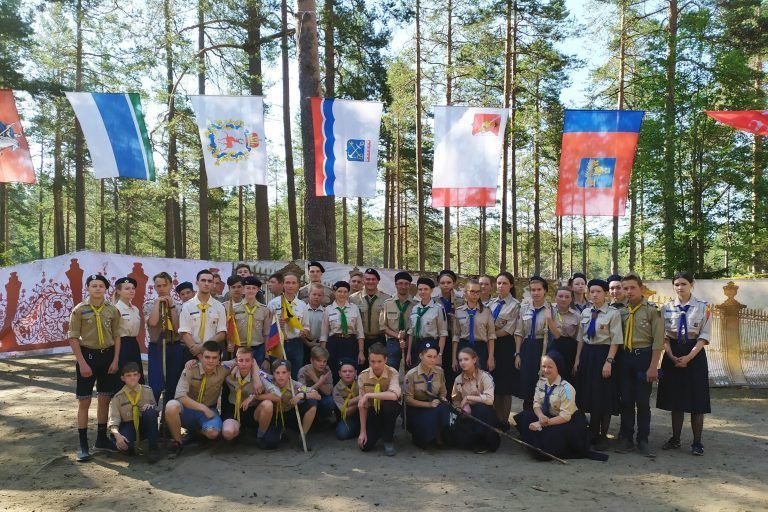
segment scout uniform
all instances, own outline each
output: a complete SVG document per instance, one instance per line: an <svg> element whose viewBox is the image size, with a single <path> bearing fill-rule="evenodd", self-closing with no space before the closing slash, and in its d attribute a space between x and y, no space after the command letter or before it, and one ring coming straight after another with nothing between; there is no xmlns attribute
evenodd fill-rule
<svg viewBox="0 0 768 512"><path fill-rule="evenodd" d="M519 370L520 382L517 397L528 402L532 402L536 384L539 378L540 366L540 361L544 351L544 340L547 336L547 328L544 309L547 305L536 308L530 303L525 303L521 305L519 320L514 335L522 339L521 349L518 354L521 359L521 365Z"/></svg>
<svg viewBox="0 0 768 512"><path fill-rule="evenodd" d="M334 294L332 289L328 286L321 283L323 286L323 292L324 296L321 302L321 306L327 306L333 302L334 298ZM312 283L309 283L298 289L297 297L301 300L308 303L309 299L309 293Z"/></svg>
<svg viewBox="0 0 768 512"><path fill-rule="evenodd" d="M581 313L586 309L588 310L592 305L591 301L590 301L586 298L586 294L585 293L584 301L578 304L575 300L572 304L572 307L578 311L580 313Z"/></svg>
<svg viewBox="0 0 768 512"><path fill-rule="evenodd" d="M221 365L216 367L210 372L205 372L201 363L183 371L176 389L175 398L187 397L208 407L214 414L214 418L208 419L201 411L185 408L181 403L181 425L189 431L204 430L222 430L222 420L219 415L217 405L225 379L231 370Z"/></svg>
<svg viewBox="0 0 768 512"><path fill-rule="evenodd" d="M447 321L448 334L446 340L446 346L443 352L442 359L442 367L445 371L446 383L448 387L451 387L455 378L455 374L452 368L453 363L452 350L452 346L454 323L454 315L457 308L465 303L463 297L458 295L455 290L451 290L449 298L443 297L439 288L435 288L436 293L433 293L434 301L443 307ZM418 357L416 359L411 361L418 361Z"/></svg>
<svg viewBox="0 0 768 512"><path fill-rule="evenodd" d="M566 312L561 312L556 305L552 304L552 317L560 333L559 338L555 338L550 332L550 343L547 352L554 350L562 356L564 368L558 368L560 377L569 382L574 382L572 371L576 355L578 343L576 339L580 323L581 313L571 307Z"/></svg>
<svg viewBox="0 0 768 512"><path fill-rule="evenodd" d="M324 343L329 353L328 364L334 376L334 382L338 381L338 372L341 359L348 358L357 362L359 353L359 340L364 338L363 323L358 306L349 302L340 307L335 301L325 309L322 324L320 341Z"/></svg>
<svg viewBox="0 0 768 512"><path fill-rule="evenodd" d="M495 330L503 330L506 334L496 339L494 346L495 369L492 373L495 383L495 390L498 395L513 395L519 388L519 372L515 366L516 345L514 335L517 326L520 310L520 302L510 294L505 297L496 297L491 300L488 307L493 319Z"/></svg>
<svg viewBox="0 0 768 512"><path fill-rule="evenodd" d="M331 377L321 386L315 388L322 397L318 404L318 411L321 417L326 417L331 415L334 411L333 386L332 372L330 366L326 366L325 370L322 374L317 375L315 370L311 363L302 367L298 373L298 381L306 387L313 387L317 383L317 379L327 374L331 374Z"/></svg>
<svg viewBox="0 0 768 512"><path fill-rule="evenodd" d="M264 438L263 447L269 449L276 448L280 441L287 427L301 429L302 427L297 421L296 414L291 412L295 406L290 403L294 395L309 392L309 388L291 378L282 389L276 382L271 382L266 392L272 393L281 398L274 406L273 422ZM298 402L297 406L301 419L309 411L317 405L317 401L310 399L304 399ZM293 387L293 395L290 388Z"/></svg>
<svg viewBox="0 0 768 512"><path fill-rule="evenodd" d="M413 342L411 345L411 361L413 365L417 365L419 360L418 356L420 344L428 342L438 344L439 338L444 336L447 338L449 334L447 317L445 311L435 300L431 300L428 304L424 305L420 300L416 299L413 304L408 324L408 329L407 334L413 336ZM444 350L443 354L451 351L449 344Z"/></svg>
<svg viewBox="0 0 768 512"><path fill-rule="evenodd" d="M495 389L494 380L488 372L476 368L474 375L468 377L462 371L457 376L452 387L451 400L455 408L459 408L463 399L470 396L479 397L482 401L468 403L470 413L475 417L492 426L498 426L498 419L493 407L495 395ZM501 442L499 434L485 427L466 417L459 415L454 422L447 430L445 436L446 443L460 448L484 451L496 451Z"/></svg>
<svg viewBox="0 0 768 512"><path fill-rule="evenodd" d="M179 319L179 334L189 333L196 344L201 344L211 339L218 333L222 332L226 333L226 311L223 305L219 302L211 297L207 302L201 302L198 295L195 296L183 304Z"/></svg>
<svg viewBox="0 0 768 512"><path fill-rule="evenodd" d="M611 344L623 345L623 338L620 315L616 309L610 308L606 301L601 308L593 307L584 310L581 315L578 337L578 341L584 344L580 354L576 388L580 391L576 406L583 411L595 415L610 415L618 413L618 389L616 372L612 372L611 377L605 380L602 375L602 369L607 360Z"/></svg>
<svg viewBox="0 0 768 512"><path fill-rule="evenodd" d="M468 304L464 304L456 309L454 318L453 343L458 344L457 353L464 347L471 347L478 353L478 365L486 371L489 353L489 344L495 341L496 337L493 317L491 310L479 304L474 310L469 308Z"/></svg>
<svg viewBox="0 0 768 512"><path fill-rule="evenodd" d="M339 380L333 388L333 399L337 410L338 422L336 426L336 435L338 440L345 440L354 438L358 436L360 427L359 413L357 409L352 412L348 412L348 406L351 401L360 395L357 379L349 383Z"/></svg>
<svg viewBox="0 0 768 512"><path fill-rule="evenodd" d="M325 307L321 305L316 308L312 308L311 305L307 304L307 322L310 332L309 341L319 343L322 329L322 321ZM305 341L303 349L303 361L308 364L311 359L310 354L312 346Z"/></svg>
<svg viewBox="0 0 768 512"><path fill-rule="evenodd" d="M118 367L122 368L126 362L134 362L139 366L140 380L140 384L144 384L145 380L139 344L137 338L139 334L141 325L141 321L139 309L134 304L127 304L121 300L116 300L115 307L120 311L121 317L120 327L118 328L117 332L121 339ZM117 280L115 286L121 281Z"/></svg>
<svg viewBox="0 0 768 512"><path fill-rule="evenodd" d="M382 439L385 444L393 442L394 432L397 417L400 411L399 400L401 393L398 371L386 365L380 377L376 377L372 369L368 368L362 371L358 377L358 387L360 394L389 391L393 392L396 396L396 400L384 400L372 399L367 408L366 425L367 442L362 448L363 452L373 450L378 440Z"/></svg>
<svg viewBox="0 0 768 512"><path fill-rule="evenodd" d="M378 290L372 295L368 295L367 291L364 289L349 296L349 301L358 306L363 323L363 330L365 335L364 350L366 361L368 354L368 348L375 343L380 342L385 345L386 341L383 324L380 320L385 301L392 297Z"/></svg>
<svg viewBox="0 0 768 512"><path fill-rule="evenodd" d="M301 338L302 333L301 330L286 322L284 329L285 336L284 345L286 358L291 362L291 374L294 379L297 377L298 369L303 365L304 359L304 355L303 342ZM308 329L307 314L307 304L302 300L296 297L291 300L285 299L299 323L302 325L303 329ZM274 316L276 313L280 318L284 318L287 313L282 311L282 302L285 295L280 295L270 300L267 306Z"/></svg>
<svg viewBox="0 0 768 512"><path fill-rule="evenodd" d="M412 440L416 446L423 448L438 439L442 431L449 423L449 408L442 402L433 408L414 407L407 404L409 399L424 402L432 402L436 395L445 400L447 392L443 370L437 366L427 369L421 363L406 373L404 383L404 395L407 412L407 429L412 435Z"/></svg>
<svg viewBox="0 0 768 512"><path fill-rule="evenodd" d="M92 306L88 299L75 306L71 314L67 335L67 339L78 339L83 357L92 371L91 377L83 377L80 373L80 366L76 364L77 383L76 388L76 396L79 400L92 397L94 382L96 385L97 395L105 395L112 396L119 387L120 382L114 374L107 373L113 361L115 353L114 342L120 328L121 318L120 311L114 306L104 301L100 307Z"/></svg>
<svg viewBox="0 0 768 512"><path fill-rule="evenodd" d="M711 412L709 390L708 364L705 350L702 349L684 368L678 368L669 357L663 357L661 368L656 406L663 410L701 414ZM690 353L700 338L708 344L711 336L711 316L708 303L692 296L685 305L677 298L663 305L662 312L666 341L674 357L681 357Z"/></svg>
<svg viewBox="0 0 768 512"><path fill-rule="evenodd" d="M387 365L399 369L402 356L402 352L399 339L391 337L386 332L386 328L397 333L401 331L407 332L410 326L410 318L413 308L417 301L413 297L409 297L402 301L396 297L392 297L384 301L379 320L383 330L385 329L387 353Z"/></svg>
<svg viewBox="0 0 768 512"><path fill-rule="evenodd" d="M252 401L248 411L242 411L242 402L255 393L252 383L253 376L251 371L247 372L245 377L242 376L239 369L236 365L226 376L225 383L229 391L227 401L222 400L222 420L230 419L234 419L244 427L249 427L257 429L258 425L253 416L253 412L259 402ZM259 370L259 376L263 389L262 393L266 393L271 384L265 372Z"/></svg>
<svg viewBox="0 0 768 512"><path fill-rule="evenodd" d="M253 305L249 305L245 300L233 307L232 311L235 323L237 329L240 346L250 347L254 358L258 365L262 364L266 357L264 343L269 334L272 319L272 315L267 306L256 301Z"/></svg>
<svg viewBox="0 0 768 512"><path fill-rule="evenodd" d="M123 386L111 399L109 412L108 427L110 432L115 428L126 438L129 445L128 451L132 451L140 443L142 438L148 439L150 451L157 449L159 437L158 424L158 414L152 388L144 385L138 385L134 391L129 390L127 386ZM141 410L148 404L154 406L146 411Z"/></svg>
<svg viewBox="0 0 768 512"><path fill-rule="evenodd" d="M180 342L179 335L177 331L178 326L174 326L170 309L164 320L162 312L157 325L153 327L146 324L146 332L149 340L148 349L148 382L153 391L156 402L159 401L162 390L165 389L165 401L174 396L177 384L186 362L192 358L186 346ZM156 298L144 304L144 318L147 322L158 299ZM174 308L176 312L180 312L182 308L182 303L174 301Z"/></svg>

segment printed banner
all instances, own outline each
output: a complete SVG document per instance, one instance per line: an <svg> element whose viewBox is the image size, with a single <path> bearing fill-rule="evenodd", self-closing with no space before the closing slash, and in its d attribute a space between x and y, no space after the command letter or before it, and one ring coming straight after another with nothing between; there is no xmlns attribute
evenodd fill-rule
<svg viewBox="0 0 768 512"><path fill-rule="evenodd" d="M34 169L26 138L24 135L19 115L15 103L12 91L7 89L0 89L0 183L15 182L34 184L36 180Z"/></svg>
<svg viewBox="0 0 768 512"><path fill-rule="evenodd" d="M707 115L719 122L723 123L736 129L757 135L768 136L768 110L747 110L745 111L705 111Z"/></svg>
<svg viewBox="0 0 768 512"><path fill-rule="evenodd" d="M378 165L378 146L383 104L375 102L320 98L310 98L314 134L315 156L315 196L361 197L370 198L375 197Z"/></svg>
<svg viewBox="0 0 768 512"><path fill-rule="evenodd" d="M509 111L505 109L462 107L457 106L435 106L435 144L432 195L432 207L462 206L467 207L491 207L495 206L502 147Z"/></svg>
<svg viewBox="0 0 768 512"><path fill-rule="evenodd" d="M237 186L254 184L266 185L267 156L265 143L263 98L256 96L217 96L197 95L190 98L197 122L201 141L207 179L209 188Z"/></svg>
<svg viewBox="0 0 768 512"><path fill-rule="evenodd" d="M556 215L605 216L617 216L625 214L628 188L644 111L614 110L566 110L565 114L559 175Z"/></svg>
<svg viewBox="0 0 768 512"><path fill-rule="evenodd" d="M100 93L83 93L67 92L66 96L74 110L86 140L93 165L94 176L99 179L118 177L148 180L155 180L155 170L151 146L141 107L139 93L118 94Z"/></svg>

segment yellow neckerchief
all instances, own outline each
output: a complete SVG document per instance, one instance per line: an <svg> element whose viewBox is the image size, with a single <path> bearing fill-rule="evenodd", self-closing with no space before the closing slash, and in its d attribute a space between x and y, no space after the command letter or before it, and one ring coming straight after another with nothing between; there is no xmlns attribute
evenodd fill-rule
<svg viewBox="0 0 768 512"><path fill-rule="evenodd" d="M252 311L246 301L243 305L244 305L245 310L248 315L247 324L247 335L246 346L250 346L252 341L252 332L254 316L255 312L260 308L257 301Z"/></svg>
<svg viewBox="0 0 768 512"><path fill-rule="evenodd" d="M197 306L201 311L200 322L198 337L200 343L204 343L206 340L204 339L205 331L205 326L207 318L206 310L210 308L210 304L206 303L198 303Z"/></svg>
<svg viewBox="0 0 768 512"><path fill-rule="evenodd" d="M245 385L250 381L247 380L248 374L246 377L241 379L239 368L236 371L236 377L238 386L236 391L235 408L235 419L239 424L241 420L241 416L240 414L241 410L242 398L242 391Z"/></svg>
<svg viewBox="0 0 768 512"><path fill-rule="evenodd" d="M201 374L201 378L202 378L199 391L198 390L197 402L202 404L203 396L205 390L207 379L207 375L201 364L199 368ZM206 403L202 405L207 405Z"/></svg>
<svg viewBox="0 0 768 512"><path fill-rule="evenodd" d="M629 314L625 328L624 347L628 350L632 350L633 342L634 319L634 315L639 309L642 305L642 300L638 305L633 308L628 304L626 308Z"/></svg>
<svg viewBox="0 0 768 512"><path fill-rule="evenodd" d="M355 379L350 386L345 386L344 389L347 393L347 395L343 402L341 409L342 420L346 421L347 414L347 410L349 402L355 395L355 388L357 383Z"/></svg>
<svg viewBox="0 0 768 512"><path fill-rule="evenodd" d="M100 315L106 304L106 300L99 308L90 303L90 299L88 303L91 308L95 316L97 329L98 341L99 346L102 347L105 345L105 340L104 335L103 328Z"/></svg>
<svg viewBox="0 0 768 512"><path fill-rule="evenodd" d="M164 326L167 331L173 331L174 329L169 308L165 302L160 302L160 309L165 321L165 326ZM169 341L173 341L170 338Z"/></svg>
<svg viewBox="0 0 768 512"><path fill-rule="evenodd" d="M275 415L275 424L277 424L278 417L280 419L283 430L285 429L284 409L283 404L283 397L286 392L290 392L290 387L292 384L292 380L289 380L288 384L282 388L278 388L280 391L280 399L277 404L277 411ZM275 382L276 386L278 384Z"/></svg>
<svg viewBox="0 0 768 512"><path fill-rule="evenodd" d="M135 439L134 448L135 452L139 451L141 439L140 438L140 424L141 412L138 404L141 397L141 388L139 385L133 398L127 386L124 386L124 391L127 398L132 407L132 419L135 431Z"/></svg>
<svg viewBox="0 0 768 512"><path fill-rule="evenodd" d="M376 381L373 391L373 393L377 393L381 392L381 379L385 377L383 372L381 376L376 377L372 370L371 373L371 379ZM373 402L374 409L377 413L380 412L381 406L381 399L374 399Z"/></svg>
<svg viewBox="0 0 768 512"><path fill-rule="evenodd" d="M230 322L231 320L232 331L231 335L233 345L238 346L238 347L243 346L239 333L237 325L235 318L233 307L233 299L229 299L229 306L227 309L227 330L229 335L229 330Z"/></svg>

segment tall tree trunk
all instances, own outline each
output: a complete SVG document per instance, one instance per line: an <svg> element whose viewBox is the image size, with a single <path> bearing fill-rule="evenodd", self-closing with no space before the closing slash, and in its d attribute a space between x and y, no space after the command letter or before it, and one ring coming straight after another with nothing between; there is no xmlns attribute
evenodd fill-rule
<svg viewBox="0 0 768 512"><path fill-rule="evenodd" d="M540 209L540 166L541 138L541 131L540 108L541 104L540 89L540 77L538 74L535 79L535 114L533 140L533 157L534 179L534 213L533 236L534 274L540 275L541 271L541 245L540 232L541 228Z"/></svg>
<svg viewBox="0 0 768 512"><path fill-rule="evenodd" d="M174 204L176 193L176 180L178 171L177 148L177 138L175 126L174 72L173 39L170 0L165 0L163 5L164 11L164 44L166 56L166 91L168 95L168 111L167 122L169 139L168 144L168 190L165 202L165 257L173 257L175 253L175 227ZM117 224L116 230L121 229Z"/></svg>
<svg viewBox="0 0 768 512"><path fill-rule="evenodd" d="M480 226L478 242L478 274L481 275L486 272L487 263L487 257L486 253L487 249L486 236L487 222L486 207L480 207L480 220L479 224Z"/></svg>
<svg viewBox="0 0 768 512"><path fill-rule="evenodd" d="M515 277L519 276L518 232L517 221L517 202L516 179L516 140L515 129L516 125L517 89L516 85L517 79L518 45L518 15L517 0L514 0L512 12L512 35L511 40L512 44L510 78L510 162L510 188L511 192L510 199L512 209L511 222L512 249L513 271Z"/></svg>
<svg viewBox="0 0 768 512"><path fill-rule="evenodd" d="M209 203L207 179L204 160L202 155L198 162L199 176L199 230L200 258L204 260L210 260L210 247L211 239L209 231ZM205 55L202 51L205 47L205 0L199 0L198 7L198 93L204 96L206 88L206 78Z"/></svg>
<svg viewBox="0 0 768 512"><path fill-rule="evenodd" d="M557 239L556 248L556 259L554 276L561 277L563 274L563 252L564 248L563 235L563 217L559 215L556 219L556 235Z"/></svg>
<svg viewBox="0 0 768 512"><path fill-rule="evenodd" d="M100 225L99 242L99 250L102 252L106 252L106 221L105 210L106 212L105 203L105 182L102 178L100 181L99 208L99 219ZM117 212L114 213L117 215Z"/></svg>
<svg viewBox="0 0 768 512"><path fill-rule="evenodd" d="M131 222L131 205L130 201L126 201L125 225L125 254L130 254L131 250L131 233L132 229Z"/></svg>
<svg viewBox="0 0 768 512"><path fill-rule="evenodd" d="M347 198L343 197L341 202L342 224L342 235L343 257L343 262L348 265L349 262L349 246L348 225L348 221Z"/></svg>
<svg viewBox="0 0 768 512"><path fill-rule="evenodd" d="M11 262L9 253L10 249L8 230L8 204L9 200L8 193L8 184L4 182L0 182L0 265L7 265Z"/></svg>
<svg viewBox="0 0 768 512"><path fill-rule="evenodd" d="M460 275L462 271L461 268L461 253L460 230L460 208L455 208L456 212L456 234L457 242L456 247L457 245L456 260L456 272Z"/></svg>
<svg viewBox="0 0 768 512"><path fill-rule="evenodd" d="M44 187L40 183L41 180L38 180L38 256L39 260L45 258L45 240L44 217L43 203L44 197ZM43 152L41 152L41 165L40 170L44 169L44 166L42 162L42 156Z"/></svg>
<svg viewBox="0 0 768 512"><path fill-rule="evenodd" d="M625 106L625 74L626 52L626 1L620 0L620 36L619 59L618 95L617 108L623 110ZM619 219L618 215L614 215L612 221L611 260L611 271L614 275L619 272ZM630 246L633 245L633 241L630 237Z"/></svg>
<svg viewBox="0 0 768 512"><path fill-rule="evenodd" d="M505 125L504 130L504 134L502 156L502 187L500 229L499 256L498 266L500 271L506 271L508 262L507 260L508 228L508 196L509 180L508 176L509 154L509 125ZM512 4L511 0L506 0L506 6L505 27L504 80L503 105L505 109L509 109L510 103L512 47Z"/></svg>
<svg viewBox="0 0 768 512"><path fill-rule="evenodd" d="M765 197L763 180L764 156L764 141L761 136L753 135L752 152L752 171L751 196L752 249L750 267L753 273L763 273L766 269L766 247L760 248L760 234L766 229L768 221L765 216L766 207L759 202ZM761 93L761 97L765 97L763 90L763 69L764 61L760 55L753 58L752 67L756 72L756 76L754 86L757 91ZM762 8L758 6L756 14L760 15Z"/></svg>
<svg viewBox="0 0 768 512"><path fill-rule="evenodd" d="M83 250L86 246L86 213L84 163L84 139L79 123L75 117L74 127L75 133L74 155L75 171L75 225L76 237L75 244L76 250ZM77 0L75 17L76 27L76 34L75 91L82 91L83 71L83 22L85 15L82 4L82 0Z"/></svg>
<svg viewBox="0 0 768 512"><path fill-rule="evenodd" d="M303 158L305 178L305 220L308 256L314 259L333 261L337 259L337 252L334 197L316 197L314 144L309 97L320 97L320 75L318 51L317 14L315 0L297 0L296 21L298 40L299 86L301 102L301 119Z"/></svg>
<svg viewBox="0 0 768 512"><path fill-rule="evenodd" d="M417 223L418 235L418 240L417 263L419 271L423 271L425 267L426 252L425 247L425 224L424 183L422 153L422 124L421 73L421 45L420 36L421 30L420 0L416 0L415 12L416 22L416 66L415 89L416 117L416 161L417 183L416 195L418 211Z"/></svg>
<svg viewBox="0 0 768 512"><path fill-rule="evenodd" d="M64 164L62 156L63 135L62 134L62 117L61 106L59 102L55 100L56 108L54 127L54 145L53 149L54 169L54 177L52 186L53 206L54 245L53 250L54 256L63 255L66 250L65 224L64 213Z"/></svg>
<svg viewBox="0 0 768 512"><path fill-rule="evenodd" d="M386 268L391 268L391 262L389 258L390 238L389 234L391 229L390 217L391 203L391 199L390 195L392 190L391 183L391 135L387 131L385 138L387 142L386 147L386 164L384 169L385 187L384 200L385 198L384 209L384 217L383 256L383 266Z"/></svg>
<svg viewBox="0 0 768 512"><path fill-rule="evenodd" d="M120 253L120 225L118 213L119 211L119 198L118 179L114 177L113 182L113 210L115 213L114 231L115 243L115 253Z"/></svg>
<svg viewBox="0 0 768 512"><path fill-rule="evenodd" d="M583 234L582 243L582 267L581 272L587 273L588 257L588 234L587 227L586 216L582 216L582 236Z"/></svg>
<svg viewBox="0 0 768 512"><path fill-rule="evenodd" d="M446 105L452 105L452 54L453 49L452 40L452 0L448 0L447 5L447 28L446 51L447 55L446 76ZM450 210L449 206L444 208L443 231L443 267L449 269L451 264L450 257L451 235Z"/></svg>
<svg viewBox="0 0 768 512"><path fill-rule="evenodd" d="M357 236L356 265L361 267L364 263L363 226L363 200L360 196L357 199Z"/></svg>
<svg viewBox="0 0 768 512"><path fill-rule="evenodd" d="M396 128L396 154L395 158L396 162L396 195L397 199L396 208L396 225L395 227L397 247L397 256L396 265L399 269L404 267L403 252L403 235L402 231L403 225L402 198L401 167L400 155L401 137L400 119L398 118Z"/></svg>
<svg viewBox="0 0 768 512"><path fill-rule="evenodd" d="M283 90L283 127L286 173L286 189L291 249L291 259L296 260L300 258L299 231L297 216L294 161L293 161L290 104L289 62L288 41L287 0L281 0L281 22L282 26L281 47L281 55Z"/></svg>
<svg viewBox="0 0 768 512"><path fill-rule="evenodd" d="M238 227L237 231L238 235L238 261L244 261L245 245L245 233L244 228L245 224L244 219L244 209L243 186L237 186L238 200Z"/></svg>
<svg viewBox="0 0 768 512"><path fill-rule="evenodd" d="M678 257L676 253L675 229L676 215L675 183L676 153L676 138L675 125L676 103L675 91L676 79L677 45L678 19L679 13L677 0L668 0L668 11L666 71L666 86L665 107L663 119L664 133L664 171L660 174L663 211L663 221L662 232L664 252L664 263L663 270L666 278L674 272Z"/></svg>

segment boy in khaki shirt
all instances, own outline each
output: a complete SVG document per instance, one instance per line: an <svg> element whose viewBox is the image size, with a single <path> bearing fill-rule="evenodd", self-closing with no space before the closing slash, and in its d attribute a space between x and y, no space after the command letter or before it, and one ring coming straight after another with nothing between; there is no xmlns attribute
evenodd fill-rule
<svg viewBox="0 0 768 512"><path fill-rule="evenodd" d="M134 362L129 362L123 365L121 379L124 385L113 397L110 403L110 410L108 424L108 429L118 450L122 452L138 453L141 439L146 437L149 443L148 461L152 463L157 462L160 458L158 447L159 434L158 429L158 414L152 388L138 383L141 376L138 365Z"/></svg>
<svg viewBox="0 0 768 512"><path fill-rule="evenodd" d="M360 395L358 404L360 416L360 433L358 437L358 445L362 451L372 451L380 437L384 442L384 454L393 457L396 453L393 440L396 420L400 412L400 406L399 401L401 394L398 371L386 365L386 348L381 342L371 346L369 350L369 367L361 372L358 378L358 384Z"/></svg>

